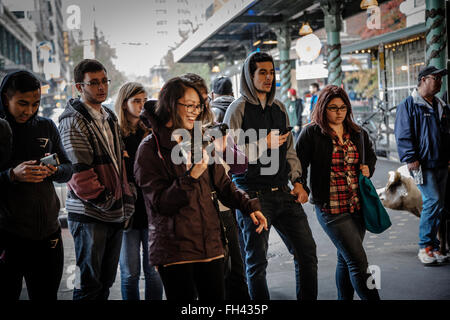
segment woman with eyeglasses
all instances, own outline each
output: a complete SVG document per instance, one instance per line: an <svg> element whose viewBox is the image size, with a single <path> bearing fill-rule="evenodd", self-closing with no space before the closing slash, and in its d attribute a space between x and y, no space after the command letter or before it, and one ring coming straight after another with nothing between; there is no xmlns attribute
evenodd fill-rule
<svg viewBox="0 0 450 320"><path fill-rule="evenodd" d="M296 145L296 150L306 177L310 165L310 187L311 191L310 200L314 205L318 221L337 249L336 282L339 300L353 300L354 290L362 300L379 300L379 294L376 288L372 288L373 281L369 278L367 257L363 245L364 236L366 231L361 211L358 178L360 170L365 177L371 177L375 169L376 156L371 143L366 132L354 122L350 101L346 92L338 86L328 85L321 92L312 115L312 123L306 126L300 135ZM363 151L365 155L365 163L361 162Z"/></svg>
<svg viewBox="0 0 450 320"><path fill-rule="evenodd" d="M225 300L236 300L245 301L250 299L246 278L245 267L243 259L243 246L240 245L240 231L236 220L234 208L228 208L219 202L219 209L221 217L225 227L229 250L229 259L225 263ZM216 143L216 152L222 155L223 163L226 172L230 178L235 174L244 174L248 166L248 160L242 152L237 148L232 137L226 136L221 141ZM208 125L215 124L214 118L214 114L211 109L209 102L208 89L206 83L203 78L196 74L192 73L187 73L181 77L191 83L199 92L205 101L205 108L204 113L201 118L203 125ZM227 159L226 154L233 155L233 159Z"/></svg>
<svg viewBox="0 0 450 320"><path fill-rule="evenodd" d="M139 285L141 270L141 262L145 280L145 300L162 300L163 290L162 282L154 266L150 265L148 257L148 220L142 193L138 188L138 194L135 206L135 211L131 218L127 221L126 229L123 235L120 258L121 291L123 300L140 300ZM118 116L123 141L125 145L125 164L127 172L128 181L135 183L133 170L136 151L141 141L148 135L149 131L143 124L139 117L144 104L147 100L147 94L143 86L139 83L133 82L125 83L120 89L115 104L115 110ZM141 244L142 246L142 259L141 256Z"/></svg>
<svg viewBox="0 0 450 320"><path fill-rule="evenodd" d="M204 99L195 87L187 81L177 77L168 81L161 90L156 107L146 106L142 116L151 124L152 132L139 146L134 169L136 180L143 192L149 218L149 244L150 262L158 268L168 300L212 300L224 300L223 262L224 254L219 218L213 200L213 188L221 202L229 206L240 208L253 219L257 233L267 229L267 221L260 211L259 202L250 199L246 193L237 189L227 176L222 164L211 164L208 169L209 156L204 149L201 160L191 164L190 153L182 152L181 143L190 138L195 122L202 118L204 110Z"/></svg>

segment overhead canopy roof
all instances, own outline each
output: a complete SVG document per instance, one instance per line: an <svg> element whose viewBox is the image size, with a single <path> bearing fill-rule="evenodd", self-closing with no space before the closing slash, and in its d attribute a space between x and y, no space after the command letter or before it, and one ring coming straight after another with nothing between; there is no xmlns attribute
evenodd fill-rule
<svg viewBox="0 0 450 320"><path fill-rule="evenodd" d="M324 15L319 1L305 0L261 0L257 1L245 0L230 0L211 17L193 34L173 52L175 62L218 62L226 59L235 60L244 59L256 41L261 40L261 43L270 40L276 40L276 35L269 26L276 23L289 22L291 39L299 38L298 32L302 22L308 21L314 31L324 27ZM360 0L346 0L343 9L343 19L361 12ZM277 44L268 44L258 46L263 50L270 50ZM377 1L381 3L386 1Z"/></svg>
<svg viewBox="0 0 450 320"><path fill-rule="evenodd" d="M342 53L347 53L352 52L358 50L376 47L381 43L389 43L404 38L410 37L426 31L426 23L422 23L398 30L365 40L355 43L347 45L342 47Z"/></svg>

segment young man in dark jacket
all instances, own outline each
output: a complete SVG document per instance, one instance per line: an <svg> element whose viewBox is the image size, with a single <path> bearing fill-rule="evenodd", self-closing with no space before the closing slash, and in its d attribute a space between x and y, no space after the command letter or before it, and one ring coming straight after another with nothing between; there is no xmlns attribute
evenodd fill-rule
<svg viewBox="0 0 450 320"><path fill-rule="evenodd" d="M63 269L63 249L60 225L58 219L60 202L56 194L53 182L63 183L68 181L72 174L72 167L62 145L58 130L52 120L37 116L41 96L39 80L31 73L26 71L18 71L8 75L3 79L0 89L0 113L4 113L11 128L13 141L11 155L0 173L1 194L0 205L0 292L0 300L19 299L22 287L22 278L26 281L29 298L33 300L56 300ZM60 165L42 165L39 160L47 155L55 153L58 155Z"/></svg>
<svg viewBox="0 0 450 320"><path fill-rule="evenodd" d="M419 249L418 257L423 264L430 264L444 261L446 257L441 254L437 237L437 232L443 212L448 171L448 165L450 158L450 109L446 103L435 95L440 91L442 76L447 75L447 70L429 66L420 71L418 79L419 83L413 93L399 104L396 111L395 134L400 162L406 162L409 170L418 173L422 171L423 183L417 185L422 194L423 202L423 208L420 219L419 232Z"/></svg>
<svg viewBox="0 0 450 320"><path fill-rule="evenodd" d="M285 106L275 98L276 84L273 58L265 53L256 52L250 55L244 63L241 79L241 96L229 106L224 119L234 134L238 147L245 149L248 160L248 170L243 174L233 176L233 180L238 187L248 192L251 197L257 197L261 203L262 211L267 218L269 227L273 224L293 254L300 268L296 268L297 280L297 298L312 300L317 299L317 267L316 246L304 211L301 205L308 200L308 194L304 187L306 183L302 177L301 166L293 147L293 138L291 132L283 133L290 126ZM261 234L254 232L253 222L239 211L237 213L239 225L242 230L245 244L247 273L250 295L253 300L270 299L266 278L268 239L269 233ZM288 187L289 180L293 186L292 190Z"/></svg>

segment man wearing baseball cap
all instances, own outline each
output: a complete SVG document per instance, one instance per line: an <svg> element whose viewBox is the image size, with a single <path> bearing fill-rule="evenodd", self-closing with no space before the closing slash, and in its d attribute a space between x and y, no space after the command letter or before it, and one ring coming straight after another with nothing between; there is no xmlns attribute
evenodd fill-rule
<svg viewBox="0 0 450 320"><path fill-rule="evenodd" d="M418 85L411 95L398 104L394 131L397 143L398 153L401 161L406 163L412 175L418 175L422 172L422 184L419 177L416 182L423 198L423 208L421 214L419 226L419 260L425 265L445 262L447 257L439 251L440 243L437 237L437 232L444 208L445 192L448 173L448 165L450 158L450 110L447 104L435 95L440 91L442 83L442 77L448 74L446 69L439 69L433 66L428 66L421 70L418 77Z"/></svg>

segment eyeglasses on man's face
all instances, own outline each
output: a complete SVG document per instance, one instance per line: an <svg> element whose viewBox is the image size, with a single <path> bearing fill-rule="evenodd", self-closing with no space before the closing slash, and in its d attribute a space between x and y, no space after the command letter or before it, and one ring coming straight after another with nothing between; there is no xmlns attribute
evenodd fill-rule
<svg viewBox="0 0 450 320"><path fill-rule="evenodd" d="M425 79L428 78L433 79L435 81L440 81L442 80L442 76L440 75L432 75L425 77Z"/></svg>
<svg viewBox="0 0 450 320"><path fill-rule="evenodd" d="M337 112L339 111L346 112L348 108L346 105L344 105L340 107L339 107L332 105L333 106L328 106L327 109L328 110L332 112L338 113Z"/></svg>
<svg viewBox="0 0 450 320"><path fill-rule="evenodd" d="M90 87L99 87L102 83L102 85L107 86L111 83L111 80L109 79L102 79L101 81L95 80L90 81L86 82L79 82L78 84L86 85Z"/></svg>
<svg viewBox="0 0 450 320"><path fill-rule="evenodd" d="M194 110L198 111L200 114L204 109L204 105L200 104L195 106L196 105L188 105L180 102L176 103L185 107L187 112L192 113L194 112Z"/></svg>

